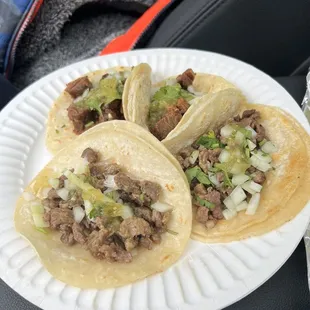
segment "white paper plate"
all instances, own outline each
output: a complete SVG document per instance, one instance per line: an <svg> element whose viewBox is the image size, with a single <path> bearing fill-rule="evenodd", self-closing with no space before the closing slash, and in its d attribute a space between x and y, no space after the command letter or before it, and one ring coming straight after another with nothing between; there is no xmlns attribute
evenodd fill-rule
<svg viewBox="0 0 310 310"><path fill-rule="evenodd" d="M153 69L156 80L179 73L190 67L195 71L221 75L241 88L250 101L281 107L295 116L310 133L308 123L295 101L282 87L265 74L251 66L237 60L217 54L192 50L172 49L136 50L135 51L94 58L74 64L48 75L21 92L0 114L0 276L10 286L21 295L43 309L59 310L88 309L134 310L157 309L217 309L222 308L240 299L255 289L273 275L289 257L301 239L308 223L310 214L310 204L292 221L286 224L279 229L263 236L233 243L208 245L191 241L181 259L167 271L144 280L118 289L102 290L83 290L68 286L56 280L43 268L34 251L15 231L13 225L13 216L15 201L27 184L45 164L50 157L44 145L44 126L50 106L64 88L66 83L90 71L118 65L131 66L143 62L149 63Z"/></svg>

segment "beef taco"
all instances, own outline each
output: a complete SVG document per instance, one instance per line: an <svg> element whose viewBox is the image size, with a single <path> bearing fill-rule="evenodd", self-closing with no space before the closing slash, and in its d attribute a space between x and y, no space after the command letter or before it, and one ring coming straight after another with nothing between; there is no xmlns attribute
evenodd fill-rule
<svg viewBox="0 0 310 310"><path fill-rule="evenodd" d="M131 81L128 93L132 93L125 97L127 107L128 119L150 130L154 136L161 140L169 139L187 120L191 115L202 108L208 99L209 95L225 89L236 89L234 85L219 76L202 73L195 73L192 69L188 69L184 72L176 77L171 77L151 87L151 68L146 64L141 64L134 68L130 79Z"/></svg>
<svg viewBox="0 0 310 310"><path fill-rule="evenodd" d="M124 96L123 91L126 83L126 79L130 76L131 68L127 67L116 67L105 70L100 70L89 73L67 84L65 89L55 102L52 107L49 114L47 123L46 142L47 148L53 153L55 153L85 131L102 122L113 120L125 120Z"/></svg>
<svg viewBox="0 0 310 310"><path fill-rule="evenodd" d="M204 242L226 242L263 234L275 229L291 219L304 207L310 197L310 193L305 184L309 184L310 170L308 169L310 156L309 147L309 135L295 120L280 109L268 106L247 104L241 106L241 112L218 123L206 122L203 128L196 126L193 118L191 124L187 129L191 139L182 140L182 134L172 143L166 143L167 147L171 149L179 161L187 177L191 189L193 205L193 221L192 238ZM210 104L209 111L213 108Z"/></svg>
<svg viewBox="0 0 310 310"><path fill-rule="evenodd" d="M61 150L34 179L18 200L14 217L16 230L30 242L37 252L43 264L54 277L70 285L82 288L110 288L125 285L166 269L181 256L190 236L192 222L191 201L189 189L179 168L155 147L162 148L161 142L153 141L153 145L139 137L152 135L139 126L125 121L112 121L100 124L81 135L72 142L69 147Z"/></svg>

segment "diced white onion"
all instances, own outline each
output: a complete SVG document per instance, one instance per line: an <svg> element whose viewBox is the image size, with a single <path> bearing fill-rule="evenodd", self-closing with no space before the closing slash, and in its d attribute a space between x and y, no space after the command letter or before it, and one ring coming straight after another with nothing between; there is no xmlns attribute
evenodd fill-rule
<svg viewBox="0 0 310 310"><path fill-rule="evenodd" d="M73 102L76 103L80 101L85 98L88 94L89 92L89 88L87 88L83 93L82 95L74 99Z"/></svg>
<svg viewBox="0 0 310 310"><path fill-rule="evenodd" d="M252 132L252 136L254 139L257 135L256 131L251 127L249 126L247 126L244 128Z"/></svg>
<svg viewBox="0 0 310 310"><path fill-rule="evenodd" d="M35 197L32 193L28 192L24 192L23 194L23 198L27 201L31 201L35 199Z"/></svg>
<svg viewBox="0 0 310 310"><path fill-rule="evenodd" d="M123 207L123 211L122 218L125 219L133 216L134 215L133 212L132 208L129 206L124 204Z"/></svg>
<svg viewBox="0 0 310 310"><path fill-rule="evenodd" d="M50 187L45 187L47 188L44 188L41 190L41 194L43 198L47 198L48 196L49 191L53 188Z"/></svg>
<svg viewBox="0 0 310 310"><path fill-rule="evenodd" d="M242 188L239 186L237 186L230 195L231 198L234 204L237 205L241 203L245 198L246 200L246 195Z"/></svg>
<svg viewBox="0 0 310 310"><path fill-rule="evenodd" d="M219 156L219 160L221 163L228 162L230 157L230 154L227 150L223 149Z"/></svg>
<svg viewBox="0 0 310 310"><path fill-rule="evenodd" d="M63 188L59 189L56 191L59 197L64 200L67 200L69 195L69 190L66 189L66 188Z"/></svg>
<svg viewBox="0 0 310 310"><path fill-rule="evenodd" d="M222 212L223 214L223 215L226 220L230 220L231 219L237 215L237 212L234 210L226 209Z"/></svg>
<svg viewBox="0 0 310 310"><path fill-rule="evenodd" d="M251 165L258 169L259 170L263 172L265 172L271 169L272 168L270 164L266 162L259 160L260 159L256 156L252 156L250 159Z"/></svg>
<svg viewBox="0 0 310 310"><path fill-rule="evenodd" d="M270 154L276 152L277 152L277 148L276 147L271 141L266 141L268 142L265 142L261 148L263 152Z"/></svg>
<svg viewBox="0 0 310 310"><path fill-rule="evenodd" d="M230 136L233 132L234 131L233 127L228 124L226 125L225 126L221 128L220 132L221 136L223 136L225 138L231 137Z"/></svg>
<svg viewBox="0 0 310 310"><path fill-rule="evenodd" d="M88 200L84 200L84 206L86 215L88 216L91 211L93 207L91 202Z"/></svg>
<svg viewBox="0 0 310 310"><path fill-rule="evenodd" d="M187 90L192 93L194 93L195 92L193 86L191 85L187 87Z"/></svg>
<svg viewBox="0 0 310 310"><path fill-rule="evenodd" d="M267 154L263 154L260 150L258 152L254 153L252 153L252 155L257 157L260 161L268 163L270 163L272 160L271 156Z"/></svg>
<svg viewBox="0 0 310 310"><path fill-rule="evenodd" d="M85 215L85 212L82 207L78 206L77 206L73 208L73 214L75 222L80 223L83 219Z"/></svg>
<svg viewBox="0 0 310 310"><path fill-rule="evenodd" d="M76 185L75 185L72 183L67 179L65 180L64 181L64 187L70 191L71 190L73 190L77 188Z"/></svg>
<svg viewBox="0 0 310 310"><path fill-rule="evenodd" d="M105 180L104 182L104 186L108 188L116 189L117 188L114 178L116 176L112 175L107 175Z"/></svg>
<svg viewBox="0 0 310 310"><path fill-rule="evenodd" d="M236 209L236 206L233 202L231 197L229 196L225 198L223 202L227 209L234 210Z"/></svg>
<svg viewBox="0 0 310 310"><path fill-rule="evenodd" d="M151 208L159 212L166 212L171 210L174 208L170 205L165 203L158 202L155 202L155 203L151 205Z"/></svg>
<svg viewBox="0 0 310 310"><path fill-rule="evenodd" d="M244 142L245 138L245 136L239 131L237 131L235 138L236 143L239 145L240 145Z"/></svg>
<svg viewBox="0 0 310 310"><path fill-rule="evenodd" d="M189 158L189 162L192 164L194 164L196 161L199 155L199 151L197 150L196 150L192 152Z"/></svg>
<svg viewBox="0 0 310 310"><path fill-rule="evenodd" d="M234 175L232 178L232 184L236 186L241 185L247 181L249 180L249 176L248 176L244 174L237 174L239 175Z"/></svg>
<svg viewBox="0 0 310 310"><path fill-rule="evenodd" d="M255 192L250 186L251 181L249 181L241 185L242 188L249 193L253 195L254 193L255 195Z"/></svg>
<svg viewBox="0 0 310 310"><path fill-rule="evenodd" d="M245 201L241 202L237 207L236 205L236 211L239 212L247 209L248 207L248 203Z"/></svg>
<svg viewBox="0 0 310 310"><path fill-rule="evenodd" d="M259 205L260 198L260 194L259 193L255 193L251 198L248 204L248 207L245 213L248 215L253 215L255 214L257 209Z"/></svg>
<svg viewBox="0 0 310 310"><path fill-rule="evenodd" d="M59 186L59 179L55 178L50 178L48 181L49 184L55 189L57 189Z"/></svg>
<svg viewBox="0 0 310 310"><path fill-rule="evenodd" d="M84 159L84 162L80 164L79 165L76 169L75 167L74 173L77 174L81 174L85 173L87 168L88 164L87 160Z"/></svg>
<svg viewBox="0 0 310 310"><path fill-rule="evenodd" d="M217 178L216 176L217 175L211 172L208 172L208 176L210 181L216 186L219 186L220 184L220 183Z"/></svg>
<svg viewBox="0 0 310 310"><path fill-rule="evenodd" d="M32 215L34 223L35 226L39 228L49 227L49 223L45 222L43 218L43 215L41 214L36 213L32 214Z"/></svg>
<svg viewBox="0 0 310 310"><path fill-rule="evenodd" d="M253 181L251 181L249 183L249 187L254 191L256 192L260 192L262 188L262 185L259 184Z"/></svg>
<svg viewBox="0 0 310 310"><path fill-rule="evenodd" d="M188 86L187 90L191 93L195 95L196 96L202 96L203 94L203 92L199 92L195 91L194 87L191 85L189 86Z"/></svg>
<svg viewBox="0 0 310 310"><path fill-rule="evenodd" d="M254 150L256 148L256 144L251 141L252 140L247 139L247 143L250 151Z"/></svg>

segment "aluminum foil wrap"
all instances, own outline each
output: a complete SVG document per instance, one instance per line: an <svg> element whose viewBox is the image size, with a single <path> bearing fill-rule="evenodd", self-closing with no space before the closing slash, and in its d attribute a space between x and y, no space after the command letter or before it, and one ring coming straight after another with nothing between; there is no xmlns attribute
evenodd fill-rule
<svg viewBox="0 0 310 310"><path fill-rule="evenodd" d="M302 104L302 109L305 115L309 122L310 124L310 72L309 72L306 78L307 86L306 94L305 95ZM306 249L307 259L308 275L308 279L309 287L310 289L310 223L309 225L304 236L305 245Z"/></svg>

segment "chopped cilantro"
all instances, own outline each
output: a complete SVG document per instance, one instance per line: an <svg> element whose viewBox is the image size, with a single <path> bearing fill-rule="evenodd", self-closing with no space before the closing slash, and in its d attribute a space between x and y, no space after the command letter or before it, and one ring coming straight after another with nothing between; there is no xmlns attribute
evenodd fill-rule
<svg viewBox="0 0 310 310"><path fill-rule="evenodd" d="M216 137L214 131L211 131L206 134L200 137L196 142L196 144L201 145L206 148L208 149L212 149L219 148L219 147L223 148L224 146Z"/></svg>
<svg viewBox="0 0 310 310"><path fill-rule="evenodd" d="M56 134L59 134L59 130L57 129L55 130Z"/></svg>
<svg viewBox="0 0 310 310"><path fill-rule="evenodd" d="M199 182L206 185L211 185L211 183L208 176L202 171L198 172L198 173L196 177Z"/></svg>
<svg viewBox="0 0 310 310"><path fill-rule="evenodd" d="M249 148L245 148L245 153L248 159L249 157L250 159L250 152Z"/></svg>
<svg viewBox="0 0 310 310"><path fill-rule="evenodd" d="M91 122L88 122L85 126L86 130L87 129L94 125L94 121L89 121Z"/></svg>
<svg viewBox="0 0 310 310"><path fill-rule="evenodd" d="M207 175L202 171L200 167L196 166L195 167L187 169L185 172L187 178L189 183L195 178L201 183L206 185L210 185L211 183Z"/></svg>
<svg viewBox="0 0 310 310"><path fill-rule="evenodd" d="M93 207L90 212L89 214L89 218L91 219L95 219L96 217L105 215L104 212L105 207L106 207L104 203L99 202L95 202L93 205Z"/></svg>
<svg viewBox="0 0 310 310"><path fill-rule="evenodd" d="M43 228L39 227L35 227L36 230L44 234L47 234L47 230Z"/></svg>
<svg viewBox="0 0 310 310"><path fill-rule="evenodd" d="M259 146L262 147L267 141L268 140L264 139L260 142L259 141Z"/></svg>
<svg viewBox="0 0 310 310"><path fill-rule="evenodd" d="M226 164L224 163L217 163L215 164L215 168L216 168L223 172L224 176L224 185L227 187L233 187L233 185L229 177L228 172L228 168Z"/></svg>
<svg viewBox="0 0 310 310"><path fill-rule="evenodd" d="M103 215L103 208L99 208L97 205L97 207L93 207L89 214L89 218L92 219L93 219L99 216Z"/></svg>
<svg viewBox="0 0 310 310"><path fill-rule="evenodd" d="M208 207L206 208L212 209L216 206L215 205L207 200L203 199L196 195L195 198L196 202L201 206Z"/></svg>
<svg viewBox="0 0 310 310"><path fill-rule="evenodd" d="M172 230L168 229L166 229L168 233L169 233L173 235L178 235L178 233Z"/></svg>
<svg viewBox="0 0 310 310"><path fill-rule="evenodd" d="M224 175L224 185L227 187L233 187L233 185L231 181L227 172L228 171L223 171Z"/></svg>
<svg viewBox="0 0 310 310"><path fill-rule="evenodd" d="M185 174L187 178L189 183L191 183L191 182L197 175L201 169L197 166L192 167L194 168L188 168L185 172Z"/></svg>
<svg viewBox="0 0 310 310"><path fill-rule="evenodd" d="M247 139L251 139L252 137L252 132L249 130L243 127L239 126L237 130L241 132Z"/></svg>
<svg viewBox="0 0 310 310"><path fill-rule="evenodd" d="M110 198L114 200L115 201L117 201L118 200L120 195L119 194L116 190L114 190L112 191L105 194L105 195Z"/></svg>
<svg viewBox="0 0 310 310"><path fill-rule="evenodd" d="M61 127L61 128L65 128L66 126L64 123Z"/></svg>

